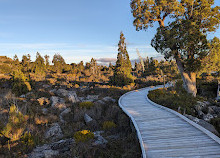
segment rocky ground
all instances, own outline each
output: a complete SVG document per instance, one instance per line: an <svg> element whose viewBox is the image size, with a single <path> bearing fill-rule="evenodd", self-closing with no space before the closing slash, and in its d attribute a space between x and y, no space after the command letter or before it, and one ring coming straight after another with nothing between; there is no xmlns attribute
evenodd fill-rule
<svg viewBox="0 0 220 158"><path fill-rule="evenodd" d="M12 102L16 105L21 113L28 116L27 124L23 131L23 135L26 131L31 134L30 140L31 142L20 139L3 145L0 150L0 157L27 157L31 158L70 157L81 158L106 157L110 158L121 157L136 158L140 157L140 148L134 129L132 132L132 125L129 119L118 106L117 101L118 97L122 95L125 91L117 89L95 87L91 88L85 86L77 88L68 88L64 86L54 86L44 83L36 83L32 91L19 97L15 97L8 88L2 89L0 102L1 108L1 126L5 127L8 121L9 109ZM89 130L93 133L94 137L83 142L75 140L74 133L85 130ZM89 107L83 106L83 102L90 105ZM114 125L103 125L108 124L110 122Z"/></svg>
<svg viewBox="0 0 220 158"><path fill-rule="evenodd" d="M185 114L186 118L187 117L196 123L202 126L213 133L218 136L220 136L219 129L220 125L220 121L216 122L219 124L215 126L214 126L210 123L213 123L213 120L219 120L220 116L220 107L217 102L215 104L207 101L197 101L197 103L194 108L197 115L194 117L195 116Z"/></svg>

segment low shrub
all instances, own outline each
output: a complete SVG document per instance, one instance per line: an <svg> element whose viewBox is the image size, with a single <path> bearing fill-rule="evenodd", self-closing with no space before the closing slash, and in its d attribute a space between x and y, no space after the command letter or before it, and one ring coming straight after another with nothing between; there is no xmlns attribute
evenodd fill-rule
<svg viewBox="0 0 220 158"><path fill-rule="evenodd" d="M3 128L2 133L2 134L11 139L11 141L15 141L20 139L25 129L28 117L29 116L24 115L19 111L18 110L16 106L15 105L11 105L9 113L9 119L7 125Z"/></svg>
<svg viewBox="0 0 220 158"><path fill-rule="evenodd" d="M83 131L79 131L74 134L74 138L77 143L80 142L85 142L89 140L94 138L94 133L89 130L81 130Z"/></svg>
<svg viewBox="0 0 220 158"><path fill-rule="evenodd" d="M116 127L116 124L112 121L105 121L103 124L103 128L104 130L108 130Z"/></svg>
<svg viewBox="0 0 220 158"><path fill-rule="evenodd" d="M78 105L82 108L84 108L88 109L94 106L94 103L89 101L85 101L87 102L82 102Z"/></svg>
<svg viewBox="0 0 220 158"><path fill-rule="evenodd" d="M192 95L182 91L181 89L179 93L177 90L175 90L164 88L160 88L149 92L148 96L150 100L151 100L154 102L172 109L176 111L181 110L178 112L185 113L195 116L194 111L194 107L199 99L192 96Z"/></svg>

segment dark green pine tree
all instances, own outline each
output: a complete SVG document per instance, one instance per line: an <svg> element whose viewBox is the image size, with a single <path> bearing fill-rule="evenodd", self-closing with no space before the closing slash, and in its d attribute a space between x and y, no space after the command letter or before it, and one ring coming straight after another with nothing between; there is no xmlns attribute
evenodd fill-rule
<svg viewBox="0 0 220 158"><path fill-rule="evenodd" d="M45 72L46 68L44 58L40 55L41 54L37 52L36 57L36 61L35 59L34 65L32 69L32 73L33 72L36 74L44 76L45 74Z"/></svg>
<svg viewBox="0 0 220 158"><path fill-rule="evenodd" d="M133 82L133 76L131 74L132 68L131 64L127 50L125 40L124 34L121 31L120 35L120 39L118 45L118 53L117 58L116 65L114 73L113 82L115 85L120 86L128 85L128 84Z"/></svg>

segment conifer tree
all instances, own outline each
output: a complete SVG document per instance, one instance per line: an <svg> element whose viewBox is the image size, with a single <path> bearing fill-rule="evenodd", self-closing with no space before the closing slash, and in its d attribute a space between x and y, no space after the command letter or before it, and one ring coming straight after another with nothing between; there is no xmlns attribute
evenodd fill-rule
<svg viewBox="0 0 220 158"><path fill-rule="evenodd" d="M66 64L64 58L59 54L55 54L53 57L52 63L54 64L54 70L58 73L62 73L63 70Z"/></svg>
<svg viewBox="0 0 220 158"><path fill-rule="evenodd" d="M35 59L34 65L32 69L32 72L36 73L34 74L43 75L44 77L45 73L45 69L46 70L44 58L40 55L41 54L37 52L36 57L36 61Z"/></svg>
<svg viewBox="0 0 220 158"><path fill-rule="evenodd" d="M124 34L121 31L120 35L120 39L118 45L118 53L117 58L116 65L114 73L113 82L115 85L122 86L126 85L132 82L133 82L132 76L131 74L132 68L131 64L127 50L125 40Z"/></svg>

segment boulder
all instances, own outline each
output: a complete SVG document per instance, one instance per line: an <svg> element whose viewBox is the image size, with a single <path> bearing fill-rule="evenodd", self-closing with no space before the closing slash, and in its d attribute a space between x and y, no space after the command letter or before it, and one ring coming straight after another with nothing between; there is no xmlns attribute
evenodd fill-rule
<svg viewBox="0 0 220 158"><path fill-rule="evenodd" d="M51 158L58 155L59 153L58 151L54 150L51 149L50 145L44 144L46 145L36 147L29 155L28 157L31 158Z"/></svg>
<svg viewBox="0 0 220 158"><path fill-rule="evenodd" d="M59 89L55 92L58 96L63 97L64 97L68 96L69 92L67 90L63 89Z"/></svg>
<svg viewBox="0 0 220 158"><path fill-rule="evenodd" d="M51 144L45 144L41 146L36 147L33 151L29 154L28 155L29 158L44 158L61 157L70 157L71 153L70 152L71 146L75 144L75 143L74 139L70 138L70 139L61 140L57 142L55 142ZM70 153L68 154L63 154L65 153Z"/></svg>
<svg viewBox="0 0 220 158"><path fill-rule="evenodd" d="M214 112L215 113L218 115L219 113L220 115L220 107L216 106L211 106L208 108L211 108Z"/></svg>
<svg viewBox="0 0 220 158"><path fill-rule="evenodd" d="M41 87L46 88L50 88L51 86L47 84L45 84Z"/></svg>
<svg viewBox="0 0 220 158"><path fill-rule="evenodd" d="M86 100L90 100L93 101L98 99L99 95L87 95Z"/></svg>
<svg viewBox="0 0 220 158"><path fill-rule="evenodd" d="M100 100L96 101L95 104L105 105L104 104L106 103L104 101Z"/></svg>
<svg viewBox="0 0 220 158"><path fill-rule="evenodd" d="M108 96L106 98L105 96L102 100L106 102L116 102L116 100Z"/></svg>
<svg viewBox="0 0 220 158"><path fill-rule="evenodd" d="M72 111L70 110L72 109L68 108L66 109L62 112L60 113L59 118L60 116L60 121L63 123L65 123L65 121L64 117Z"/></svg>
<svg viewBox="0 0 220 158"><path fill-rule="evenodd" d="M85 113L84 118L84 119L86 123L87 124L92 121L94 120L89 116L89 115Z"/></svg>
<svg viewBox="0 0 220 158"><path fill-rule="evenodd" d="M76 92L74 91L69 91L68 96L69 101L71 101L73 103L79 102L80 101L78 97L77 96Z"/></svg>
<svg viewBox="0 0 220 158"><path fill-rule="evenodd" d="M213 115L212 115L208 113L208 114L203 116L203 120L208 121L210 121L213 117L214 119Z"/></svg>
<svg viewBox="0 0 220 158"><path fill-rule="evenodd" d="M45 137L46 139L51 138L52 140L56 140L62 138L63 136L63 134L61 128L58 123L56 123L52 124L52 127L45 133Z"/></svg>
<svg viewBox="0 0 220 158"><path fill-rule="evenodd" d="M104 131L97 131L95 132L94 133L95 141L91 144L94 146L100 146L105 147L108 142L105 138L101 136L101 133L104 133Z"/></svg>
<svg viewBox="0 0 220 158"><path fill-rule="evenodd" d="M59 101L59 97L55 96L52 96L50 99L52 103L53 104L51 104L53 108Z"/></svg>
<svg viewBox="0 0 220 158"><path fill-rule="evenodd" d="M216 130L214 126L207 122L201 119L199 119L190 115L185 115L186 117L198 124L211 132L217 135L219 135L219 134Z"/></svg>
<svg viewBox="0 0 220 158"><path fill-rule="evenodd" d="M58 108L56 109L62 110L66 109L66 107L64 99L56 96L52 96L50 99L52 103L53 104L51 104L53 108Z"/></svg>

